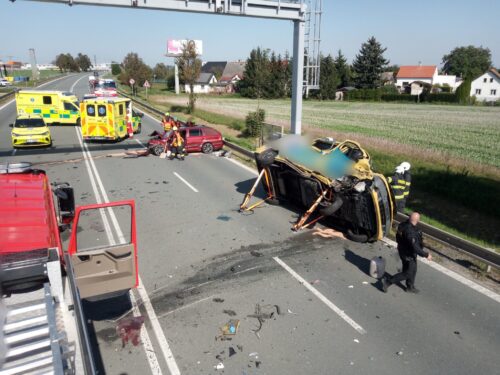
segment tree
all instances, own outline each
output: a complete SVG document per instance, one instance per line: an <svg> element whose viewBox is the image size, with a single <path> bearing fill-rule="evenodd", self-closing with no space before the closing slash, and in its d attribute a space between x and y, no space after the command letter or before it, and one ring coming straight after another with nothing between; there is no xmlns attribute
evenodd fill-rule
<svg viewBox="0 0 500 375"><path fill-rule="evenodd" d="M277 55L273 52L270 59L269 64L269 83L264 91L264 96L268 98L281 98L286 95L287 85L287 79L288 61L284 60L281 55L275 56Z"/></svg>
<svg viewBox="0 0 500 375"><path fill-rule="evenodd" d="M59 68L61 72L67 72L69 71L74 72L78 72L80 69L78 65L70 53L66 53L68 54L61 54L57 55L54 64Z"/></svg>
<svg viewBox="0 0 500 375"><path fill-rule="evenodd" d="M171 68L170 70L164 63L157 63L153 69L153 74L157 80L167 80L168 77L170 73Z"/></svg>
<svg viewBox="0 0 500 375"><path fill-rule="evenodd" d="M464 81L457 89L455 93L456 99L457 97L457 102L461 104L470 104L470 95L472 79L468 78L464 80Z"/></svg>
<svg viewBox="0 0 500 375"><path fill-rule="evenodd" d="M358 88L375 88L380 86L380 75L383 71L385 66L388 65L389 61L385 59L383 55L386 50L387 49L382 47L380 43L372 36L367 42L363 43L360 50L353 63L353 67L355 74L355 83Z"/></svg>
<svg viewBox="0 0 500 375"><path fill-rule="evenodd" d="M244 79L240 83L240 91L242 96L253 98L262 98L266 96L267 89L270 79L270 69L269 50L264 50L259 47L252 50L249 57L246 62L244 75Z"/></svg>
<svg viewBox="0 0 500 375"><path fill-rule="evenodd" d="M454 49L448 54L443 56L442 63L443 61L443 72L449 74L460 76L466 79L473 79L485 72L492 66L491 53L488 48L471 46L459 47Z"/></svg>
<svg viewBox="0 0 500 375"><path fill-rule="evenodd" d="M201 60L197 57L196 46L194 40L190 40L185 43L183 48L182 53L176 60L176 64L178 65L180 78L186 84L188 84L190 89L189 96L188 113L194 112L195 106L196 96L194 92L194 85L200 74L202 64Z"/></svg>
<svg viewBox="0 0 500 375"><path fill-rule="evenodd" d="M337 87L339 86L340 80L337 73L333 56L329 55L325 57L321 55L320 70L320 88L318 94L319 98L323 100L330 99L334 99L335 97Z"/></svg>
<svg viewBox="0 0 500 375"><path fill-rule="evenodd" d="M85 72L89 71L92 66L93 66L90 59L86 54L78 53L78 54L75 60L76 66L77 64L80 70Z"/></svg>
<svg viewBox="0 0 500 375"><path fill-rule="evenodd" d="M121 72L121 68L118 62L112 62L111 65L111 72L113 76L118 76Z"/></svg>
<svg viewBox="0 0 500 375"><path fill-rule="evenodd" d="M119 75L119 79L122 84L128 85L130 78L134 78L136 86L142 86L146 80L151 80L152 76L152 69L146 64L143 61L138 55L137 53L133 53L131 52L126 55L121 65L122 65L121 73Z"/></svg>
<svg viewBox="0 0 500 375"><path fill-rule="evenodd" d="M339 80L339 88L346 87L351 85L352 78L351 69L345 57L339 49L337 56L334 61L335 65L335 69L337 73Z"/></svg>

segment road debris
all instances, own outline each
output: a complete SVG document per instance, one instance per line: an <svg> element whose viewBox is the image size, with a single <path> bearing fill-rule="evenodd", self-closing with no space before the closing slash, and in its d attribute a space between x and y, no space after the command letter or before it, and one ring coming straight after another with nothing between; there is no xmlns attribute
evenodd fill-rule
<svg viewBox="0 0 500 375"><path fill-rule="evenodd" d="M235 349L233 347L229 347L229 357L231 357L236 354L237 354Z"/></svg>
<svg viewBox="0 0 500 375"><path fill-rule="evenodd" d="M237 332L239 327L240 321L241 320L234 319L230 319L220 330L223 336L230 335L235 335Z"/></svg>
<svg viewBox="0 0 500 375"><path fill-rule="evenodd" d="M212 301L218 303L223 303L224 301L224 299L216 297L217 298L213 298Z"/></svg>
<svg viewBox="0 0 500 375"><path fill-rule="evenodd" d="M242 352L243 350L243 346L238 344L239 345L236 345L239 351Z"/></svg>
<svg viewBox="0 0 500 375"><path fill-rule="evenodd" d="M249 252L251 253L250 254L255 257L262 257L263 255L263 254L257 251L253 250Z"/></svg>
<svg viewBox="0 0 500 375"><path fill-rule="evenodd" d="M402 356L403 355L403 351L399 351L396 353L398 356Z"/></svg>
<svg viewBox="0 0 500 375"><path fill-rule="evenodd" d="M131 158L146 157L150 155L150 153L148 149L144 149L146 150L130 151L126 151L125 154L126 155L122 158Z"/></svg>
<svg viewBox="0 0 500 375"><path fill-rule="evenodd" d="M235 316L237 315L235 311L233 310L224 309L223 312L223 313L228 315L231 316Z"/></svg>
<svg viewBox="0 0 500 375"><path fill-rule="evenodd" d="M249 357L256 357L257 360L258 358L258 353L257 352L253 352L249 354Z"/></svg>
<svg viewBox="0 0 500 375"><path fill-rule="evenodd" d="M117 325L116 330L122 341L122 349L130 341L134 346L138 346L140 342L140 331L145 320L145 316L136 316L138 317L125 318L120 321Z"/></svg>
<svg viewBox="0 0 500 375"><path fill-rule="evenodd" d="M279 305L266 305L262 306L259 304L255 304L255 310L254 314L247 315L247 317L253 318L257 319L259 324L258 328L252 331L260 338L258 333L262 328L263 324L265 320L271 319L277 315L281 315L281 311Z"/></svg>
<svg viewBox="0 0 500 375"><path fill-rule="evenodd" d="M217 370L221 370L224 369L224 364L221 362L219 363L213 367Z"/></svg>
<svg viewBox="0 0 500 375"><path fill-rule="evenodd" d="M320 283L320 280L318 279L315 280L310 282L311 285L315 285Z"/></svg>
<svg viewBox="0 0 500 375"><path fill-rule="evenodd" d="M351 289L355 287L353 285L349 285L349 286L347 287Z"/></svg>
<svg viewBox="0 0 500 375"><path fill-rule="evenodd" d="M359 340L357 339L352 340L357 343L359 343Z"/></svg>
<svg viewBox="0 0 500 375"><path fill-rule="evenodd" d="M298 315L298 314L289 309L287 309L287 312L290 314L294 315Z"/></svg>

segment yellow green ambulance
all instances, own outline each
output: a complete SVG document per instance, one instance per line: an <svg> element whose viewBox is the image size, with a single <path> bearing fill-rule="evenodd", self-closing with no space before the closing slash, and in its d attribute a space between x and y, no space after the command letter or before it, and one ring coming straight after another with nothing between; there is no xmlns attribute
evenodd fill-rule
<svg viewBox="0 0 500 375"><path fill-rule="evenodd" d="M131 116L133 133L137 134L141 132L141 118L143 114L135 112L131 107L131 100L126 98L112 97L96 97L85 99L80 103L81 121L81 131L83 139L87 141L100 140L116 141L124 139L129 136L127 126L128 116Z"/></svg>
<svg viewBox="0 0 500 375"><path fill-rule="evenodd" d="M16 101L17 113L19 116L30 115L37 115L42 117L46 124L73 124L80 125L80 115L78 98L72 92L56 91L28 90L22 90L16 93Z"/></svg>

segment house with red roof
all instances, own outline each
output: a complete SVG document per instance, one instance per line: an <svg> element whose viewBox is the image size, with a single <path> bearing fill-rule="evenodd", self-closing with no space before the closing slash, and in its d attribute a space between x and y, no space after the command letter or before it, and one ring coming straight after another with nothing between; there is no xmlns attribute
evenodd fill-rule
<svg viewBox="0 0 500 375"><path fill-rule="evenodd" d="M420 84L421 87L428 85L432 86L435 85L448 85L454 92L458 86L462 83L462 79L457 79L456 75L442 75L438 74L437 66L433 65L428 66L420 65L415 66L401 66L396 77L396 85L400 90L404 90L408 87L415 86L414 83Z"/></svg>

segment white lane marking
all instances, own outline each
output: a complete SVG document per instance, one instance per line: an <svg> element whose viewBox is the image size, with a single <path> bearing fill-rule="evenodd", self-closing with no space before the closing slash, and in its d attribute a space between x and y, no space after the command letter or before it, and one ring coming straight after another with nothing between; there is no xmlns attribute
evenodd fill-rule
<svg viewBox="0 0 500 375"><path fill-rule="evenodd" d="M345 321L354 328L357 332L361 334L365 334L366 332L362 327L351 318L342 310L329 300L320 292L304 279L284 262L278 257L273 257L274 260L288 272L306 288L310 291L327 306L338 315Z"/></svg>
<svg viewBox="0 0 500 375"><path fill-rule="evenodd" d="M484 295L490 298L499 303L500 303L500 295L491 290L486 288L447 268L433 261L430 261L424 258L419 257L418 259L422 262L435 269L436 270L441 272L459 282ZM397 249L397 243L392 240L384 237L382 241L393 247Z"/></svg>
<svg viewBox="0 0 500 375"><path fill-rule="evenodd" d="M139 139L135 139L136 142L145 148L147 148L147 146L142 143Z"/></svg>
<svg viewBox="0 0 500 375"><path fill-rule="evenodd" d="M74 88L75 88L76 84L84 78L88 76L86 75L83 76L73 83L73 84L70 89L70 92L73 92Z"/></svg>
<svg viewBox="0 0 500 375"><path fill-rule="evenodd" d="M82 151L87 169L91 182L92 187L98 204L103 203L101 196L97 187L95 179L98 178L98 183L102 184L98 173L94 179L94 173L96 173L90 165L89 160L93 162L89 151L85 147L80 132L80 128L75 128ZM141 330L141 339L144 345L145 352L152 374L157 375L162 375L161 368L153 348L152 342L146 329L145 328ZM103 210L99 210L101 215L107 236L110 244L112 245L116 244L110 226L109 222ZM129 293L130 298L133 305L133 315L136 317L141 315L137 305L136 300L131 289ZM106 195L103 202L109 202ZM100 185L101 191L104 191L102 185ZM112 212L109 208L108 212Z"/></svg>
<svg viewBox="0 0 500 375"><path fill-rule="evenodd" d="M223 158L225 159L232 163L237 165L242 168L257 176L258 174L257 170L254 169L236 160L229 158Z"/></svg>
<svg viewBox="0 0 500 375"><path fill-rule="evenodd" d="M71 76L64 76L45 83L40 85L34 88L39 88L52 83L63 79L66 78L73 77ZM0 106L0 111L14 102L15 102L15 99L12 99L1 107Z"/></svg>
<svg viewBox="0 0 500 375"><path fill-rule="evenodd" d="M173 172L173 174L177 177L183 182L190 188L195 192L197 193L200 192L187 181L176 172Z"/></svg>

